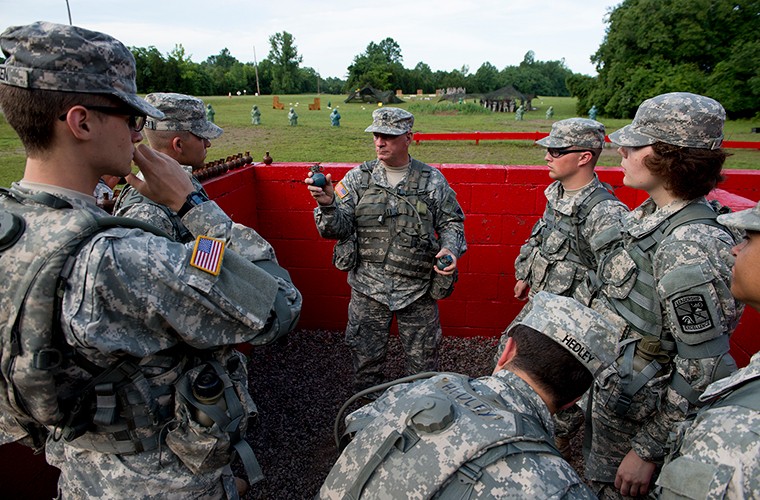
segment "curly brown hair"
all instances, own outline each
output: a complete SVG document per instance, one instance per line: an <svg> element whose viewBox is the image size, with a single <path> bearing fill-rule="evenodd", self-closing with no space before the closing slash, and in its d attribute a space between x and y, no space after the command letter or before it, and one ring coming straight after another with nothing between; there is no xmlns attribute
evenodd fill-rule
<svg viewBox="0 0 760 500"><path fill-rule="evenodd" d="M677 146L660 142L652 144L653 154L644 157L643 163L652 174L664 180L665 188L678 198L685 200L690 200L706 195L724 179L721 172L724 163L729 154L721 149L713 150L698 148Z"/></svg>

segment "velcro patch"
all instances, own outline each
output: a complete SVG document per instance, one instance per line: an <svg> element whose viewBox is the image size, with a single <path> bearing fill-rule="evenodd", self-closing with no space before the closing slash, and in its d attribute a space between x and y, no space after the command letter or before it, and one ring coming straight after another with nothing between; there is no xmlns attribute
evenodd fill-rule
<svg viewBox="0 0 760 500"><path fill-rule="evenodd" d="M343 185L342 181L341 180L335 187L335 192L337 195L341 200L346 197L349 193L348 189Z"/></svg>
<svg viewBox="0 0 760 500"><path fill-rule="evenodd" d="M219 274L226 242L222 240L201 235L197 237L190 262L190 265L215 276Z"/></svg>
<svg viewBox="0 0 760 500"><path fill-rule="evenodd" d="M701 295L697 294L682 296L672 299L672 304L676 314L678 323L683 332L688 333L697 333L712 329L714 326L705 298Z"/></svg>

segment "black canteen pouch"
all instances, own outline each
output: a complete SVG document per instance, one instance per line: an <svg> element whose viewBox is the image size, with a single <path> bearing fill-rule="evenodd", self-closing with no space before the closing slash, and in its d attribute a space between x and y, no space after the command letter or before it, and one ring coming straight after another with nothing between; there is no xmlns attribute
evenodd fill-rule
<svg viewBox="0 0 760 500"><path fill-rule="evenodd" d="M338 270L345 271L349 271L355 267L358 253L358 243L356 234L355 232L346 238L340 240L334 245L333 252L333 264Z"/></svg>

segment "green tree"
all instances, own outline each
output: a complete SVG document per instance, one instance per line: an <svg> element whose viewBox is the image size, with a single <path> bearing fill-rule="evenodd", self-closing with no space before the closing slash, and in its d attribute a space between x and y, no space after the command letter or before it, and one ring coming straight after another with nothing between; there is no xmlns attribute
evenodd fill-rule
<svg viewBox="0 0 760 500"><path fill-rule="evenodd" d="M298 55L297 47L295 46L293 36L289 33L285 31L269 37L271 48L268 58L272 63L272 92L277 93L291 94L298 92L300 88L299 75L299 66L302 61L302 56Z"/></svg>
<svg viewBox="0 0 760 500"><path fill-rule="evenodd" d="M345 90L349 92L367 85L384 90L390 90L398 88L402 88L400 83L403 77L404 69L401 63L402 59L401 48L392 38L388 37L379 43L370 42L365 52L355 57L353 62L348 68L348 76Z"/></svg>
<svg viewBox="0 0 760 500"><path fill-rule="evenodd" d="M660 93L670 91L687 91L706 94L719 98L729 113L735 117L753 115L760 107L760 93L754 83L760 77L757 52L758 36L760 29L760 2L756 0L626 0L610 11L606 21L609 26L604 40L592 58L597 67L598 77L587 96L579 96L579 109L587 109L592 104L596 104L604 115L615 117L632 117L641 101Z"/></svg>
<svg viewBox="0 0 760 500"><path fill-rule="evenodd" d="M478 69L472 77L471 82L472 84L467 87L467 91L473 93L488 93L501 87L501 81L498 69L489 62L484 62Z"/></svg>

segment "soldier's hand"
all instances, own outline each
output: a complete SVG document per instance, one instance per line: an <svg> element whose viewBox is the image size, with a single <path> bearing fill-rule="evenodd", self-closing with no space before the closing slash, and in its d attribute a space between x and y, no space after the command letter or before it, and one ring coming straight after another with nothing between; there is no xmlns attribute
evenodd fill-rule
<svg viewBox="0 0 760 500"><path fill-rule="evenodd" d="M522 280L518 280L514 288L514 297L519 300L527 300L528 296L528 284Z"/></svg>
<svg viewBox="0 0 760 500"><path fill-rule="evenodd" d="M324 206L332 204L334 200L334 189L331 174L326 174L326 184L322 187L318 187L313 184L312 176L314 172L309 172L307 178L303 180L307 186L310 193L319 205L324 205Z"/></svg>
<svg viewBox="0 0 760 500"><path fill-rule="evenodd" d="M125 179L140 193L157 203L167 206L176 212L181 208L187 197L194 189L193 185L189 177L176 160L143 144L139 144L135 149L134 162L139 167L144 179L139 178L131 173Z"/></svg>
<svg viewBox="0 0 760 500"><path fill-rule="evenodd" d="M455 272L457 265L457 257L448 249L444 247L436 254L436 261L442 257L446 255L450 256L452 261L449 265L442 269L439 269L437 265L434 265L433 268L436 273L443 275L451 275Z"/></svg>
<svg viewBox="0 0 760 500"><path fill-rule="evenodd" d="M649 490L652 477L656 467L655 463L646 461L641 458L632 450L630 450L618 468L614 484L623 496L629 496L634 497L646 495Z"/></svg>

